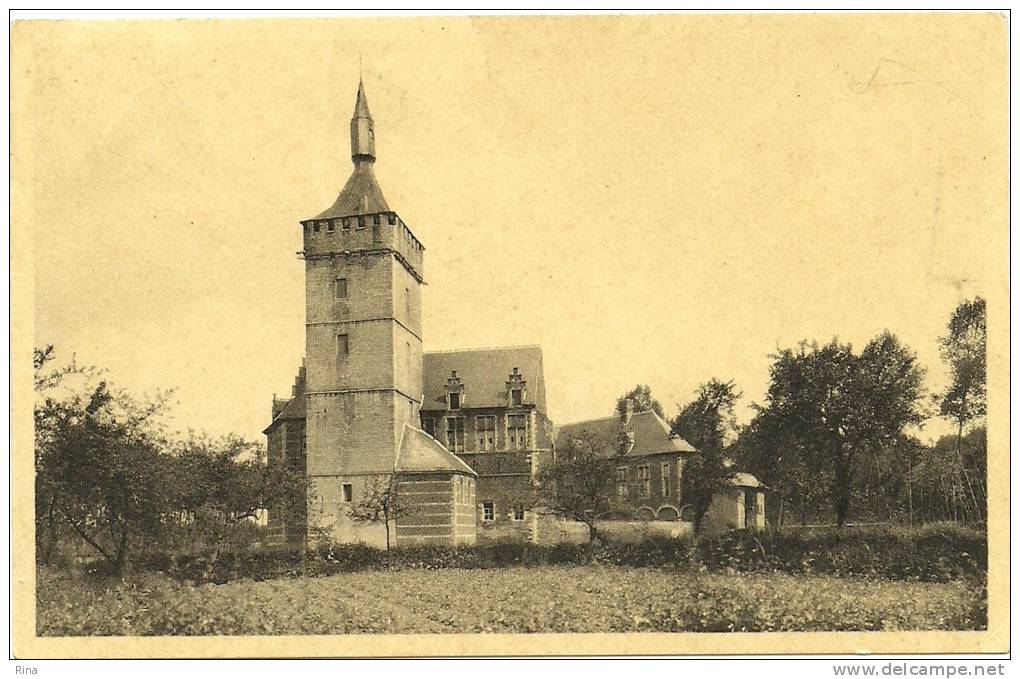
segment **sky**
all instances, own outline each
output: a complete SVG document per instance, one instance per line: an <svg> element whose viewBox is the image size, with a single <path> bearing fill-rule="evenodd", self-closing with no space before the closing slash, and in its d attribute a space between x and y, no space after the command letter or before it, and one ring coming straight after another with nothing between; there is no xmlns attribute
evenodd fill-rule
<svg viewBox="0 0 1020 679"><path fill-rule="evenodd" d="M378 180L389 203L425 246L424 339L427 350L534 344L543 348L549 414L557 424L607 415L628 388L646 382L671 417L709 378L733 379L742 393L739 415L745 422L768 388L769 354L803 340L846 340L859 347L887 328L918 353L934 392L947 383L936 343L957 303L980 294L988 298L990 319L1007 308L1008 162L1005 22L995 15L699 15L673 16L106 22L21 22L13 27L15 225L30 229L34 342L107 369L111 380L137 394L175 387L175 421L180 428L261 437L273 394L287 394L303 354L304 292L300 221L328 208L351 171L348 128L360 71L375 122ZM933 422L925 437L947 431Z"/></svg>

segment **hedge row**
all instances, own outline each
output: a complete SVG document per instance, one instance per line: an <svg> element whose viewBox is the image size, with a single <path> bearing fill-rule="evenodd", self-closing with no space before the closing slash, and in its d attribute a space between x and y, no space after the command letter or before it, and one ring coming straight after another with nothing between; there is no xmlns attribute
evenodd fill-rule
<svg viewBox="0 0 1020 679"><path fill-rule="evenodd" d="M364 570L444 569L448 568L475 569L544 565L589 564L640 567L677 567L710 572L774 572L835 575L936 582L983 576L987 569L986 534L980 531L952 525L938 525L916 529L882 527L839 530L734 531L705 536L698 540L653 538L637 543L611 543L593 547L563 543L551 546L512 542L456 547L434 546L396 548L387 552L361 544L324 544L306 552L296 548L237 552L217 551L191 555L149 554L134 559L135 570L161 571L177 579L201 583L223 583L238 579L264 580L284 577L317 576Z"/></svg>

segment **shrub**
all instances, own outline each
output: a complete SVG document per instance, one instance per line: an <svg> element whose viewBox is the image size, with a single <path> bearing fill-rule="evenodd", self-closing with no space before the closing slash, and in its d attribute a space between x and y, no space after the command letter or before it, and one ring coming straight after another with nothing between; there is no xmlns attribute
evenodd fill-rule
<svg viewBox="0 0 1020 679"><path fill-rule="evenodd" d="M698 542L697 559L712 571L731 569L744 572L779 571L791 573L821 573L845 576L864 576L894 579L943 582L961 578L982 576L987 570L986 534L971 528L942 524L917 528L884 526L871 526L838 530L834 528L808 529L791 528L760 532L741 530L703 536Z"/></svg>

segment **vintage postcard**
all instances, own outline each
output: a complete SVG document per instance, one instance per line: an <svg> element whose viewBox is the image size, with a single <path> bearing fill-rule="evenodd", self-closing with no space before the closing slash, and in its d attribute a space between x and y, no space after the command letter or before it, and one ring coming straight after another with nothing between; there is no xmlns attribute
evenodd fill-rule
<svg viewBox="0 0 1020 679"><path fill-rule="evenodd" d="M1009 150L1008 15L918 12L280 18L199 20L28 20L11 23L12 477L15 658L689 654L1006 653L1009 639Z"/></svg>

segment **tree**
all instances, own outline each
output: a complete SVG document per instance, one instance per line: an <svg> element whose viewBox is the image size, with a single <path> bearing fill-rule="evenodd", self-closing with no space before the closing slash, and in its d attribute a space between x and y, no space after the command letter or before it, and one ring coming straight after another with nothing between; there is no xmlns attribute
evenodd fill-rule
<svg viewBox="0 0 1020 679"><path fill-rule="evenodd" d="M862 461L896 442L908 425L920 423L923 419L920 403L923 393L923 369L918 365L916 356L891 333L885 332L869 342L860 354L854 354L851 345L833 341L823 346L802 342L797 349L786 349L773 356L771 381L764 406L759 408L760 425L772 431L783 433L783 440L801 454L805 463L829 480L829 495L839 527L845 526L849 512L855 476Z"/></svg>
<svg viewBox="0 0 1020 679"><path fill-rule="evenodd" d="M169 505L191 529L192 541L196 535L209 542L220 543L248 539L240 527L250 525L244 522L256 519L273 504L299 501L305 480L304 475L283 465L267 466L264 444L248 441L234 434L215 438L194 433L178 444L170 461L172 471L167 480L170 493Z"/></svg>
<svg viewBox="0 0 1020 679"><path fill-rule="evenodd" d="M681 477L681 492L684 503L691 505L693 512L694 532L700 532L703 520L714 497L726 488L736 471L725 453L728 440L736 431L735 404L740 395L732 381L724 382L714 378L699 387L698 396L682 408L672 424L672 432L682 437L694 446L698 452L686 460Z"/></svg>
<svg viewBox="0 0 1020 679"><path fill-rule="evenodd" d="M600 518L615 507L615 470L621 463L622 450L603 437L585 430L577 434L562 451L558 451L551 465L544 467L539 474L538 497L538 511L569 517L586 524L589 531L589 544L594 543L598 537L597 524Z"/></svg>
<svg viewBox="0 0 1020 679"><path fill-rule="evenodd" d="M353 504L350 513L352 520L366 522L383 522L385 527L386 543L386 549L390 550L390 523L408 514L411 509L411 505L405 502L398 492L398 483L395 476L391 474L383 478L376 476L368 486L365 493Z"/></svg>
<svg viewBox="0 0 1020 679"><path fill-rule="evenodd" d="M158 534L162 526L165 504L166 476L160 452L165 443L159 421L168 397L164 394L149 402L139 402L114 389L103 379L96 384L90 381L98 373L77 370L73 364L54 370L47 367L55 356L51 346L35 352L37 400L35 411L36 426L36 507L43 510L43 523L50 522L50 536L56 536L59 527L70 530L107 560L116 574L122 572L130 546L138 540ZM86 384L75 388L66 384L64 378L75 374L86 378ZM45 561L53 547L51 542L41 556ZM65 387L63 394L48 393L57 386Z"/></svg>
<svg viewBox="0 0 1020 679"><path fill-rule="evenodd" d="M623 415L626 409L628 400L632 401L634 406L634 410L639 412L644 411L651 410L664 419L666 418L661 403L651 397L651 391L649 386L639 384L621 397L617 399L616 409L618 414Z"/></svg>
<svg viewBox="0 0 1020 679"><path fill-rule="evenodd" d="M963 460L963 437L965 427L971 422L984 416L987 410L986 395L986 303L982 297L960 303L950 318L947 336L940 338L940 347L943 360L949 365L951 373L951 383L941 398L940 413L957 424L955 472L958 489L954 494L970 501L970 509L977 518L983 518L986 512L986 506L978 500L974 486Z"/></svg>

